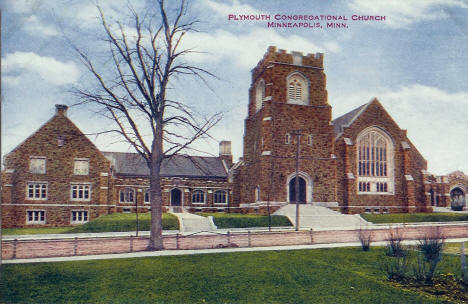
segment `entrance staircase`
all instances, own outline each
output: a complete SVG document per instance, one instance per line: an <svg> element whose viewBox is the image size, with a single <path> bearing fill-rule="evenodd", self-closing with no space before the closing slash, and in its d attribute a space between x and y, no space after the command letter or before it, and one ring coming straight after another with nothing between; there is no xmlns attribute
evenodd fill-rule
<svg viewBox="0 0 468 304"><path fill-rule="evenodd" d="M172 212L173 215L177 216L179 223L179 232L195 232L210 231L218 229L217 228L214 223L211 217L205 217L197 215L187 212Z"/></svg>
<svg viewBox="0 0 468 304"><path fill-rule="evenodd" d="M362 226L369 226L370 224L358 215L346 215L328 208L311 204L301 204L299 207L299 227L305 229L329 228L344 229L354 229L359 228ZM296 204L288 204L275 212L274 215L280 215L287 216L294 226L296 222Z"/></svg>

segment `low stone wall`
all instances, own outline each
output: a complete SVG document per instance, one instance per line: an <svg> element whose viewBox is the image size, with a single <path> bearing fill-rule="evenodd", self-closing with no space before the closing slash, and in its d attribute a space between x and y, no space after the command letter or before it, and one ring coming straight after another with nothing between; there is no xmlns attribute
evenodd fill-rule
<svg viewBox="0 0 468 304"><path fill-rule="evenodd" d="M262 231L255 231L219 233L201 233L189 235L164 235L164 246L166 250L178 250L238 247L256 247L319 244L330 243L343 243L358 242L360 230L325 230L321 231L304 230L300 231L274 231L270 232ZM3 240L2 245L2 259L22 259L48 257L72 256L106 254L123 253L142 251L146 250L149 240L148 236L138 237L106 237L40 240ZM398 234L405 240L419 239L437 229L446 238L468 238L468 224L461 225L413 226L397 228L392 228L393 232ZM372 234L373 241L385 241L389 236L390 228L382 227L367 230Z"/></svg>

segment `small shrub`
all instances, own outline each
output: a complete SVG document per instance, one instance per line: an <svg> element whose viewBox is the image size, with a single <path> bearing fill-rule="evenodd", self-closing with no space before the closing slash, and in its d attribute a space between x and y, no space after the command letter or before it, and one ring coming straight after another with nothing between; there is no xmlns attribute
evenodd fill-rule
<svg viewBox="0 0 468 304"><path fill-rule="evenodd" d="M387 261L383 266L383 268L388 280L396 281L402 283L404 283L408 281L409 277L409 260L407 256L406 255Z"/></svg>
<svg viewBox="0 0 468 304"><path fill-rule="evenodd" d="M389 234L387 240L387 254L388 256L397 257L403 257L407 255L407 251L404 247L402 243L403 239L401 231L399 228L390 228L389 230Z"/></svg>
<svg viewBox="0 0 468 304"><path fill-rule="evenodd" d="M439 227L432 227L424 236L421 240L419 240L418 248L422 255L425 262L429 264L429 268L426 272L425 281L427 283L432 283L433 278L436 268L442 257L443 248L445 243L445 238L441 232Z"/></svg>
<svg viewBox="0 0 468 304"><path fill-rule="evenodd" d="M423 282L425 281L427 270L428 272L427 266L421 254L418 254L417 257L417 262L412 268L413 276L414 280L418 281L419 282Z"/></svg>
<svg viewBox="0 0 468 304"><path fill-rule="evenodd" d="M367 229L364 229L360 228L358 232L358 237L361 244L361 247L364 252L365 250L365 252L370 250L370 245L372 241L372 231Z"/></svg>

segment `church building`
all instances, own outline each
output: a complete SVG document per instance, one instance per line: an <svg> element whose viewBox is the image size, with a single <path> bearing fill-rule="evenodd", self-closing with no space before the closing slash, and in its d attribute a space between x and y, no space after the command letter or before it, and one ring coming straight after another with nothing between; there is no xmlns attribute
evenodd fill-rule
<svg viewBox="0 0 468 304"><path fill-rule="evenodd" d="M272 213L282 207L297 202L326 207L345 213L431 212L438 208L455 207L461 210L467 206L468 177L459 171L446 176L435 176L427 173L427 162L376 98L332 121L332 108L328 100L324 67L324 54L318 53L305 55L269 47L267 52L252 72L252 80L249 92L248 113L245 123L243 158L233 164L230 141L221 141L218 157L190 156L176 156L164 162L161 168L164 211L213 212ZM84 223L103 215L116 212L146 212L150 209L149 198L149 172L144 161L137 153L100 151L67 116L67 105L56 105L55 115L23 142L5 156L2 174L2 223L3 227L64 226Z"/></svg>
<svg viewBox="0 0 468 304"><path fill-rule="evenodd" d="M345 213L375 212L379 213L398 212L431 212L434 206L447 206L450 202L450 195L447 177L434 177L427 172L427 162L408 138L405 130L400 129L378 100L374 99L332 121L332 108L328 101L322 53L304 55L298 52L277 51L275 47L270 47L264 57L252 71L252 80L249 92L248 115L245 121L244 154L234 173L234 199L241 207L249 210L266 208L275 210L284 205L296 202L296 177L299 202L329 207ZM465 192L459 188L461 200L466 201Z"/></svg>

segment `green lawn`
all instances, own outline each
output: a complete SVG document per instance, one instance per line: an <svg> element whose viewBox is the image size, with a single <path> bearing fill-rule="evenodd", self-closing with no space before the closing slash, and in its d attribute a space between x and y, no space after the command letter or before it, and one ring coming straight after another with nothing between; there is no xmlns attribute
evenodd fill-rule
<svg viewBox="0 0 468 304"><path fill-rule="evenodd" d="M114 213L108 215L102 216L95 220L89 222L80 226L66 227L38 228L8 228L2 230L4 235L35 234L60 233L81 233L104 232L113 232L136 231L136 215L133 213ZM163 230L179 230L178 218L171 214L163 213ZM139 213L139 231L146 231L150 230L150 213Z"/></svg>
<svg viewBox="0 0 468 304"><path fill-rule="evenodd" d="M424 222L439 222L462 221L468 221L468 214L456 213L396 213L392 214L361 214L361 217L370 222L377 223L401 223Z"/></svg>
<svg viewBox="0 0 468 304"><path fill-rule="evenodd" d="M383 248L374 248L369 252L363 252L356 248L336 248L308 250L210 254L164 257L49 263L3 265L0 286L0 303L7 303L445 303L442 299L401 288L395 287L386 280L385 274L381 271L382 263L391 258L385 256ZM453 273L458 266L459 258L454 256L445 256L440 266L441 270Z"/></svg>
<svg viewBox="0 0 468 304"><path fill-rule="evenodd" d="M461 251L461 243L457 242L453 242L455 243L445 243L444 248L444 252L447 253L455 254L460 255ZM465 242L465 254L467 254L468 256L468 242Z"/></svg>
<svg viewBox="0 0 468 304"><path fill-rule="evenodd" d="M219 228L239 228L262 227L268 227L268 216L254 215L250 214L230 213L202 213L199 215L208 216L213 216L214 224ZM271 218L271 226L273 227L292 226L288 218L284 216L273 215Z"/></svg>
<svg viewBox="0 0 468 304"><path fill-rule="evenodd" d="M2 234L5 235L18 235L37 234L58 234L65 233L69 230L73 228L74 227L49 227L45 228L3 228L2 230Z"/></svg>
<svg viewBox="0 0 468 304"><path fill-rule="evenodd" d="M111 231L115 232L132 231L136 230L136 213L114 213L109 215L103 216L95 220L69 230L68 233L97 232L107 232ZM163 213L163 230L178 230L179 226L177 217L171 214ZM141 213L138 215L139 221L139 231L149 231L151 224L151 213Z"/></svg>

